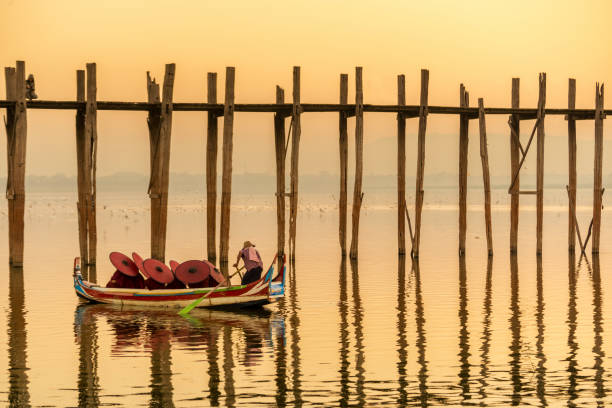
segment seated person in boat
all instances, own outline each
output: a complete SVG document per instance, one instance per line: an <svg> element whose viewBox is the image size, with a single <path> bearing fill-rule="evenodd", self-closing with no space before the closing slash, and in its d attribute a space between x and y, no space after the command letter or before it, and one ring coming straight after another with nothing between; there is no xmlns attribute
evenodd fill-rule
<svg viewBox="0 0 612 408"><path fill-rule="evenodd" d="M206 260L202 261L198 260L191 260L182 263L177 267L175 272L177 279L190 288L204 288L213 287L224 281L223 276L212 263Z"/></svg>
<svg viewBox="0 0 612 408"><path fill-rule="evenodd" d="M112 252L110 255L111 264L117 269L105 287L110 288L142 289L145 287L143 278L139 273L137 265L128 257L118 252Z"/></svg>
<svg viewBox="0 0 612 408"><path fill-rule="evenodd" d="M146 288L150 290L165 289L184 289L185 285L179 280L175 276L170 268L160 261L153 259L148 259L143 262L143 271L148 277L145 281ZM174 263L171 260L171 265Z"/></svg>
<svg viewBox="0 0 612 408"><path fill-rule="evenodd" d="M254 282L260 279L263 268L263 263L259 252L255 249L255 245L249 241L245 241L243 245L243 249L238 252L237 262L233 266L237 268L239 262L242 259L247 270L242 279L241 285L245 285Z"/></svg>

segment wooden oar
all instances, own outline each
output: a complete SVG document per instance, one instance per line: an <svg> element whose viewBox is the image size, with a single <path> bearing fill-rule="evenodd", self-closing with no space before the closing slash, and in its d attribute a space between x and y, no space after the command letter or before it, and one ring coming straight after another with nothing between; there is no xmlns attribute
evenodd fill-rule
<svg viewBox="0 0 612 408"><path fill-rule="evenodd" d="M203 296L201 298L197 299L193 302L184 308L180 311L179 310L179 314L184 315L188 314L188 313L200 304L204 299L208 297L220 287L226 283L232 277L239 273L244 267L244 266L234 272L228 279L225 279L214 288Z"/></svg>

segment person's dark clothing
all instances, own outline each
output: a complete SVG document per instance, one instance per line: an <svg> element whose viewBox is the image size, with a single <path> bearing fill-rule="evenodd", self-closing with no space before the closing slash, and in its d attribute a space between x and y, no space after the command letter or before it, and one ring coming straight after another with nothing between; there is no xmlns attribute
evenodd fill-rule
<svg viewBox="0 0 612 408"><path fill-rule="evenodd" d="M117 269L105 287L110 288L114 288L137 289L144 289L145 285L144 280L140 274L133 277L124 274Z"/></svg>
<svg viewBox="0 0 612 408"><path fill-rule="evenodd" d="M262 267L255 267L255 268L248 270L243 276L241 284L244 285L254 282L260 279L262 271Z"/></svg>

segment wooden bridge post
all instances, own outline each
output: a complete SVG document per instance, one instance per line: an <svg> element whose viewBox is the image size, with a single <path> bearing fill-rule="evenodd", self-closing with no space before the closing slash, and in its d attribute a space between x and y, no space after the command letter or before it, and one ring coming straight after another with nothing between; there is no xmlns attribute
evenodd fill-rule
<svg viewBox="0 0 612 408"><path fill-rule="evenodd" d="M513 254L517 253L519 214L519 192L520 186L519 161L519 152L520 120L518 114L512 114L509 119L509 123L511 128L510 137L511 175L516 175L514 187L511 191L511 210L510 243L510 252ZM512 84L511 105L513 109L518 109L520 100L520 78L512 78Z"/></svg>
<svg viewBox="0 0 612 408"><path fill-rule="evenodd" d="M398 252L400 256L406 253L405 230L406 194L406 115L401 112L397 114L397 147L398 151L397 162L397 183L398 205ZM398 97L398 106L405 106L406 102L405 95L405 75L397 75Z"/></svg>
<svg viewBox="0 0 612 408"><path fill-rule="evenodd" d="M468 136L469 128L469 116L465 114L461 114L459 118L459 206L459 255L462 256L465 254L465 248L467 229L467 188L468 146L469 140ZM469 95L463 84L460 84L460 107L465 108L469 107Z"/></svg>
<svg viewBox="0 0 612 408"><path fill-rule="evenodd" d="M480 155L482 164L483 178L485 213L485 220L487 243L487 249L489 257L493 255L492 234L491 207L490 178L489 170L488 153L485 116L483 98L478 98L479 116L480 146Z"/></svg>
<svg viewBox="0 0 612 408"><path fill-rule="evenodd" d="M85 133L85 127L86 107L77 108L76 117L76 143L77 165L77 180L78 196L77 207L80 255L82 264L86 266L89 262L88 240L89 238L88 229L88 221L89 203L91 188L89 184L90 178L88 144ZM86 79L84 70L77 70L77 102L85 103L85 84Z"/></svg>
<svg viewBox="0 0 612 408"><path fill-rule="evenodd" d="M222 185L221 208L220 231L220 244L219 255L221 263L226 263L228 260L230 223L231 199L232 173L233 133L234 111L234 97L235 67L226 67L225 95L224 112L223 143L222 162Z"/></svg>
<svg viewBox="0 0 612 408"><path fill-rule="evenodd" d="M347 232L347 184L348 162L348 135L347 128L348 116L347 112L340 111L339 116L339 143L340 165L340 186L339 209L339 239L342 257L346 256ZM348 74L340 74L340 104L344 105L348 104Z"/></svg>
<svg viewBox="0 0 612 408"><path fill-rule="evenodd" d="M537 176L536 199L537 221L537 227L536 231L537 235L536 239L537 249L536 248L537 254L542 254L543 220L543 199L544 177L544 157L545 135L544 126L546 95L546 73L541 73L539 76L539 92L537 116L538 123L537 126Z"/></svg>
<svg viewBox="0 0 612 408"><path fill-rule="evenodd" d="M569 161L568 165L569 181L568 189L569 203L568 226L568 250L573 253L575 251L576 229L575 215L576 205L576 189L577 179L576 158L577 154L576 137L576 119L571 115L567 115L568 125L568 156ZM568 101L568 109L575 109L576 101L576 79L569 78Z"/></svg>
<svg viewBox="0 0 612 408"><path fill-rule="evenodd" d="M87 203L88 241L88 264L96 264L97 254L97 233L96 210L96 188L97 144L97 88L96 63L88 63L86 66L86 99L85 126L86 152L88 156L87 161L87 186L89 189L89 195Z"/></svg>
<svg viewBox="0 0 612 408"><path fill-rule="evenodd" d="M428 94L429 70L421 69L421 88L420 99L419 122L418 132L417 165L416 186L415 199L415 226L413 246L412 251L415 258L419 256L421 222L424 193L423 188L425 161L425 141L428 110Z"/></svg>
<svg viewBox="0 0 612 408"><path fill-rule="evenodd" d="M206 168L207 208L207 256L210 261L214 263L216 259L216 213L217 191L217 162L218 140L218 112L208 111L207 118ZM217 104L217 73L210 72L207 76L207 103L212 104Z"/></svg>
<svg viewBox="0 0 612 408"><path fill-rule="evenodd" d="M604 114L603 110L604 102L604 85L596 83L595 114L595 138L594 171L594 188L593 211L593 232L592 253L599 254L600 240L601 219L602 205L602 196L603 192L602 185L603 149L603 124Z"/></svg>
<svg viewBox="0 0 612 408"><path fill-rule="evenodd" d="M291 154L290 181L290 214L289 237L289 243L290 257L295 260L295 245L297 226L298 196L298 183L299 161L299 148L301 133L301 115L302 109L300 103L300 66L293 66L293 90L292 125Z"/></svg>
<svg viewBox="0 0 612 408"><path fill-rule="evenodd" d="M274 116L275 151L276 159L276 182L277 220L277 252L281 257L284 253L285 239L285 119L286 115L278 111ZM276 104L284 104L284 90L278 86L276 88Z"/></svg>
<svg viewBox="0 0 612 408"><path fill-rule="evenodd" d="M362 67L356 67L356 90L355 113L355 152L356 158L352 216L352 232L350 254L350 259L357 259L358 255L359 224L360 218L360 211L363 198L362 186L363 168L363 92Z"/></svg>
<svg viewBox="0 0 612 408"><path fill-rule="evenodd" d="M24 242L25 185L25 171L27 132L27 113L25 95L25 61L16 61L16 68L5 68L6 92L7 100L16 102L14 106L7 108L7 116L5 121L7 136L7 182L6 195L8 202L9 230L9 264L14 267L22 268L23 264Z"/></svg>
<svg viewBox="0 0 612 408"><path fill-rule="evenodd" d="M171 140L173 89L175 73L175 64L166 64L165 69L161 102L159 110L155 109L149 112L149 128L151 152L151 176L149 188L149 194L151 201L151 257L163 262L165 258L165 250L167 225L169 170ZM149 103L159 103L159 85L152 81L147 72L148 80Z"/></svg>

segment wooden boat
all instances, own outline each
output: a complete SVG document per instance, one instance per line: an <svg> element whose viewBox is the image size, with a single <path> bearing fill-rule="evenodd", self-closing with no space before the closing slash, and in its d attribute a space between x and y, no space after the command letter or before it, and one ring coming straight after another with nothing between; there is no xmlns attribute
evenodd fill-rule
<svg viewBox="0 0 612 408"><path fill-rule="evenodd" d="M107 288L83 280L80 270L80 258L75 258L73 278L75 291L78 297L86 302L122 305L183 308L212 291L197 307L202 308L212 307L223 308L239 308L260 306L271 303L279 297L284 296L284 285L286 268L284 262L284 257L278 257L278 270L276 274L273 261L266 273L258 280L246 285L219 286L215 288L179 289L162 289L158 290Z"/></svg>

